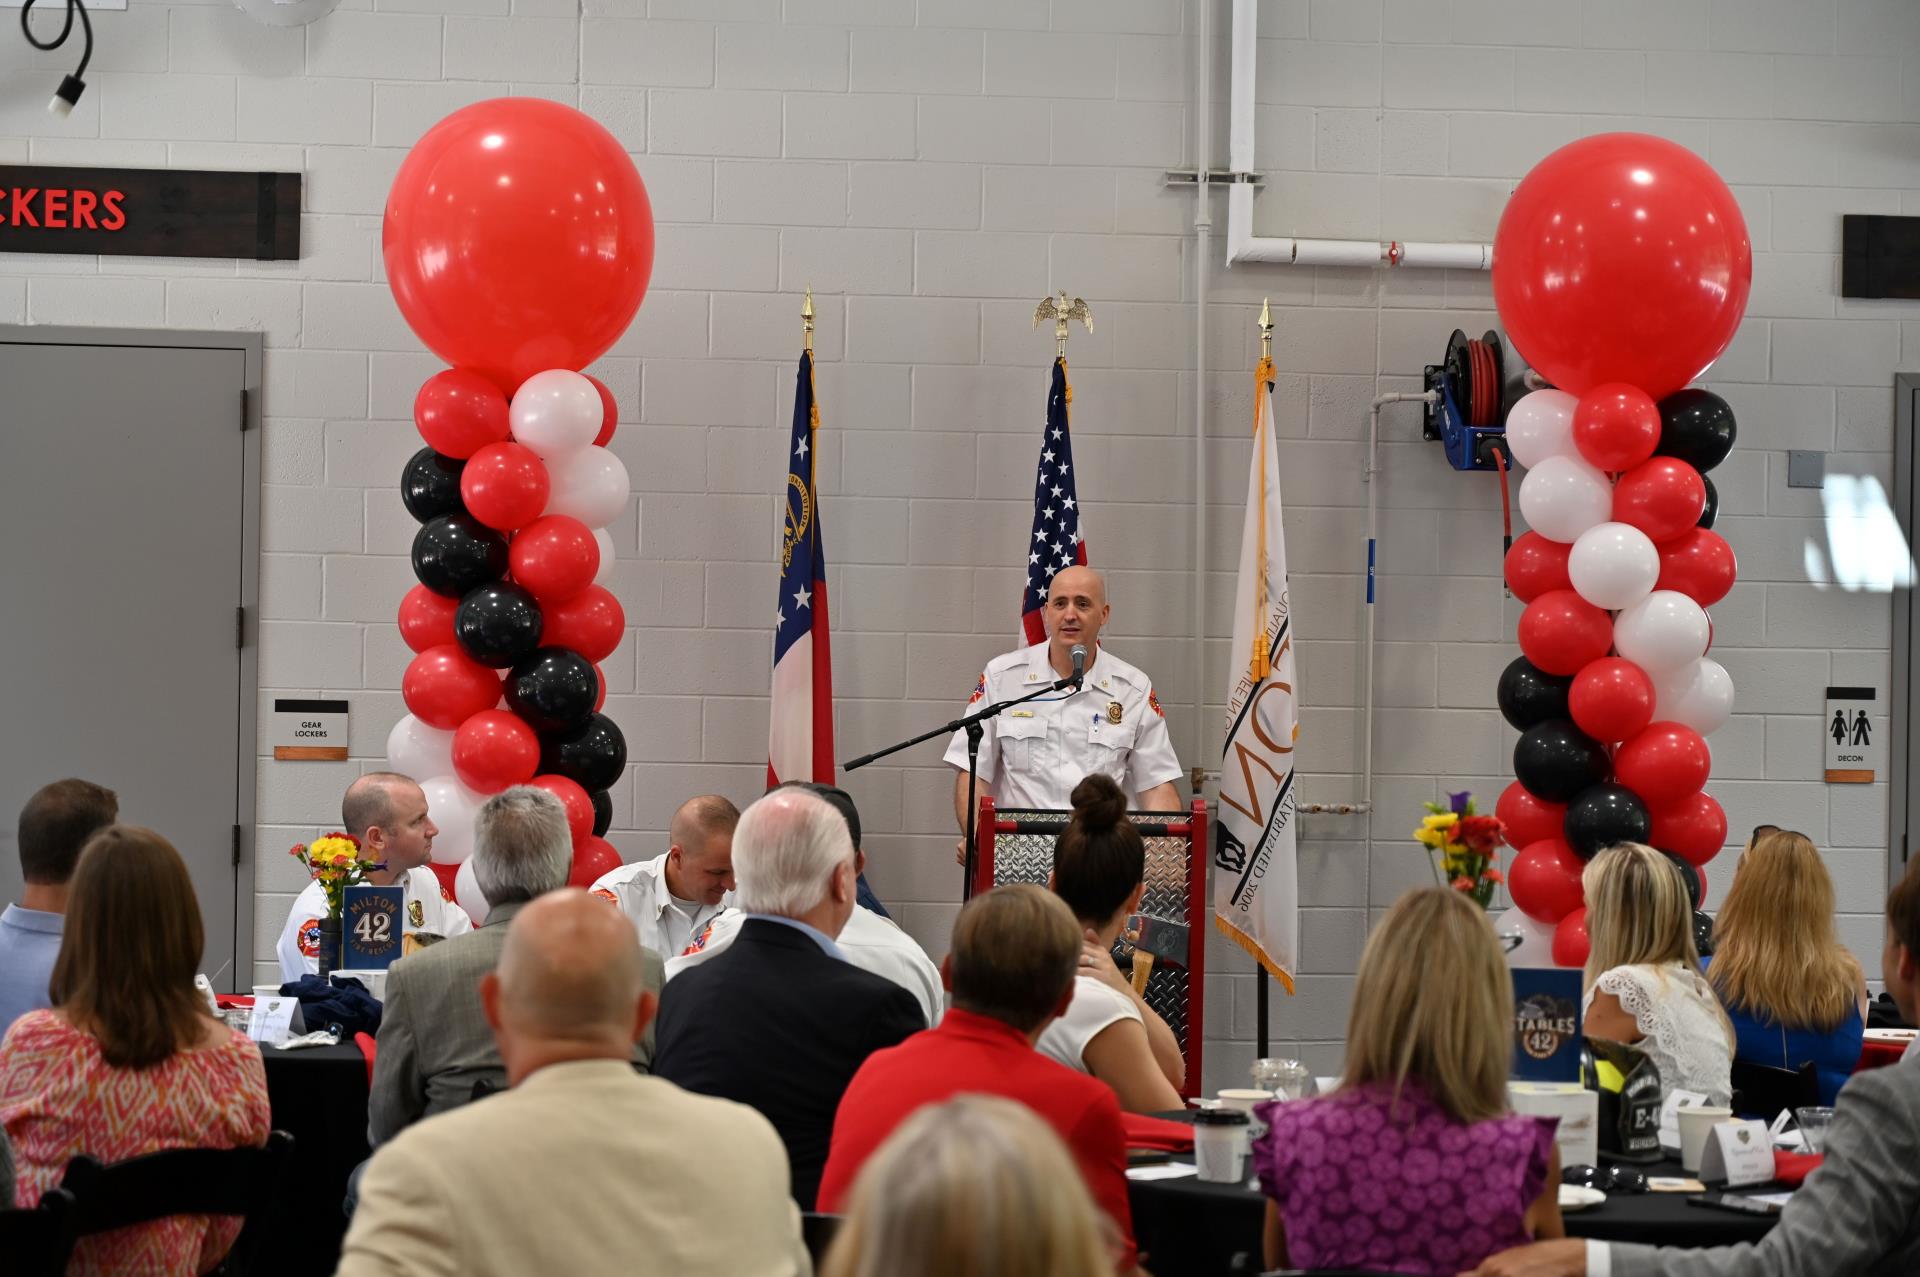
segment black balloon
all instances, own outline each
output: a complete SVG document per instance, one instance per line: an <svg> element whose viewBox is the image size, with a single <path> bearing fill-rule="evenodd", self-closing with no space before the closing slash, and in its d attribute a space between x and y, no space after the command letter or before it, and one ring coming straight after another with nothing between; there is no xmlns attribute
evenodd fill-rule
<svg viewBox="0 0 1920 1277"><path fill-rule="evenodd" d="M568 776L590 792L607 789L620 778L626 762L626 745L617 724L603 714L594 713L579 728L543 737L539 772Z"/></svg>
<svg viewBox="0 0 1920 1277"><path fill-rule="evenodd" d="M1517 730L1524 731L1548 719L1569 719L1568 695L1573 678L1547 674L1522 656L1514 659L1500 675L1497 690L1498 705L1507 722Z"/></svg>
<svg viewBox="0 0 1920 1277"><path fill-rule="evenodd" d="M612 816L612 803L610 793L605 790L596 790L589 795L594 811L593 835L602 838L611 826Z"/></svg>
<svg viewBox="0 0 1920 1277"><path fill-rule="evenodd" d="M1704 890L1704 883L1698 868L1681 857L1670 852L1662 852L1679 870L1686 885L1691 908L1698 911L1702 901Z"/></svg>
<svg viewBox="0 0 1920 1277"><path fill-rule="evenodd" d="M543 647L514 664L505 686L507 707L541 734L560 734L580 726L593 713L599 690L598 677L591 663L575 651L558 647Z"/></svg>
<svg viewBox="0 0 1920 1277"><path fill-rule="evenodd" d="M430 520L417 531L412 548L412 565L418 579L435 593L460 599L476 587L501 578L508 569L508 545L505 537L465 514L446 514Z"/></svg>
<svg viewBox="0 0 1920 1277"><path fill-rule="evenodd" d="M1696 910L1692 916L1692 930L1697 952L1702 957L1711 956L1714 952L1714 920L1706 913Z"/></svg>
<svg viewBox="0 0 1920 1277"><path fill-rule="evenodd" d="M540 605L524 587L505 582L492 582L475 588L464 596L456 612L454 626L456 639L467 654L479 663L494 668L507 668L536 650L544 623ZM529 722L537 731L541 725Z"/></svg>
<svg viewBox="0 0 1920 1277"><path fill-rule="evenodd" d="M1644 802L1632 791L1617 783L1604 782L1581 792L1568 805L1563 827L1567 842L1583 860L1606 848L1624 842L1645 842L1651 831L1650 815Z"/></svg>
<svg viewBox="0 0 1920 1277"><path fill-rule="evenodd" d="M1513 753L1514 774L1525 789L1538 798L1551 802L1568 802L1607 778L1610 768L1605 748L1566 719L1553 719L1537 724L1523 733Z"/></svg>
<svg viewBox="0 0 1920 1277"><path fill-rule="evenodd" d="M1706 497L1702 515L1697 522L1697 526L1704 529L1711 529L1717 517L1719 499L1717 489L1709 476L1702 474Z"/></svg>
<svg viewBox="0 0 1920 1277"><path fill-rule="evenodd" d="M404 506L415 519L423 523L446 514L465 512L460 486L465 461L440 455L429 447L423 447L411 457L404 467L401 482L401 494Z"/></svg>
<svg viewBox="0 0 1920 1277"><path fill-rule="evenodd" d="M1734 444L1737 432L1733 414L1724 399L1706 390L1688 387L1658 402L1662 426L1657 453L1685 461L1703 473L1722 463Z"/></svg>

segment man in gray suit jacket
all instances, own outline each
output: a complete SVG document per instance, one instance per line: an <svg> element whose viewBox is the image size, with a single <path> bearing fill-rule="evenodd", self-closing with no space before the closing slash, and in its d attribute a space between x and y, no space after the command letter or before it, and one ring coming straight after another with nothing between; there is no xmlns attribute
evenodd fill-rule
<svg viewBox="0 0 1920 1277"><path fill-rule="evenodd" d="M1565 1240L1542 1243L1503 1252L1474 1269L1474 1277L1800 1277L1890 1277L1920 1273L1920 1055L1910 1053L1899 1064L1858 1074L1841 1089L1821 1164L1786 1204L1775 1227L1759 1242L1705 1249L1657 1248L1639 1244ZM1920 860L1915 860L1889 897L1882 971L1886 987L1909 1023L1920 1009Z"/></svg>
<svg viewBox="0 0 1920 1277"><path fill-rule="evenodd" d="M490 909L481 927L401 959L390 969L369 1099L369 1143L378 1147L414 1121L459 1107L473 1098L477 1083L489 1090L506 1089L506 1074L495 1038L484 1015L478 990L481 978L496 969L511 920L526 902L567 885L572 850L563 807L543 789L515 787L488 799L475 818L474 871ZM646 989L657 995L665 980L660 956L642 949ZM635 1066L645 1070L652 1060L651 1028L633 1052Z"/></svg>

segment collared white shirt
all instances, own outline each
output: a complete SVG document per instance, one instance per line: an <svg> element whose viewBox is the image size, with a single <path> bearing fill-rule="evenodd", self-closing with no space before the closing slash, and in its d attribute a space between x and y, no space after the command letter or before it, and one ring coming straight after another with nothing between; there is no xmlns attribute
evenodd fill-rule
<svg viewBox="0 0 1920 1277"><path fill-rule="evenodd" d="M624 865L598 878L590 889L592 893L614 903L635 925L641 945L665 959L681 953L717 914L733 902L730 892L719 903L677 902L668 889L664 872L668 853L664 853L652 859Z"/></svg>
<svg viewBox="0 0 1920 1277"><path fill-rule="evenodd" d="M1097 770L1111 777L1137 806L1140 794L1183 775L1150 680L1142 671L1114 656L1102 643L1078 693L1064 691L1012 708L985 722L978 760L979 776L992 787L997 805L1010 808L1066 810L1075 785ZM985 669L968 704L968 713L985 704L1026 695L1058 679L1048 660L1048 644L1044 642L996 657ZM963 773L967 766L967 734L962 730L953 736L944 760Z"/></svg>
<svg viewBox="0 0 1920 1277"><path fill-rule="evenodd" d="M398 880L404 889L403 936L423 935L444 939L472 931L474 926L466 913L445 891L436 875L426 867L413 867ZM311 881L296 898L277 947L284 982L290 983L318 971L319 926L327 911L324 887L317 881ZM403 953L413 951L403 939Z"/></svg>

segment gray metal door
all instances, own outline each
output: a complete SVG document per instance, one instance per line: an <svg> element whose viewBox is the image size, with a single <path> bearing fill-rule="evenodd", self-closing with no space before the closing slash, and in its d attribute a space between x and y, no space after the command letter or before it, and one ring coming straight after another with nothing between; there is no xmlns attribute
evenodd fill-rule
<svg viewBox="0 0 1920 1277"><path fill-rule="evenodd" d="M15 841L16 813L37 786L73 774L117 790L122 821L156 828L178 848L192 871L208 941L202 969L230 988L240 954L251 978L252 889L250 856L243 882L238 830L253 819L254 664L236 609L254 600L257 548L258 431L245 432L249 388L258 386L259 340L256 336L0 328L0 660L8 693L0 721L0 899L18 899L21 877Z"/></svg>

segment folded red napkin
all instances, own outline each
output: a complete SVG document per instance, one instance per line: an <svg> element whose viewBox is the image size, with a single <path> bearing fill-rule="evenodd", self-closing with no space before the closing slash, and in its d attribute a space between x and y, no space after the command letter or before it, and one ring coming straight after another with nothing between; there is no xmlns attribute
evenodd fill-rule
<svg viewBox="0 0 1920 1277"><path fill-rule="evenodd" d="M1823 1155L1815 1153L1799 1153L1775 1150L1775 1179L1780 1183L1795 1187L1800 1186L1807 1176L1823 1162Z"/></svg>
<svg viewBox="0 0 1920 1277"><path fill-rule="evenodd" d="M1123 1113L1122 1117L1127 1147L1177 1153L1192 1151L1194 1146L1193 1127L1186 1123L1134 1113Z"/></svg>

